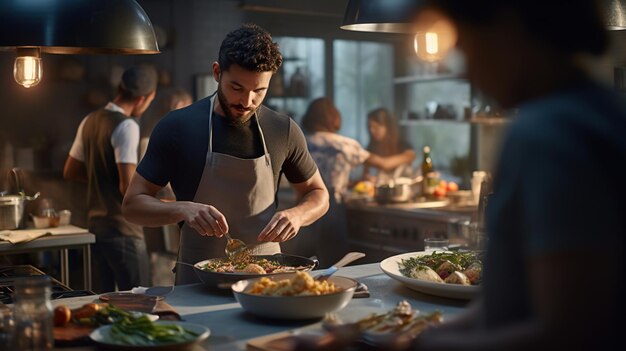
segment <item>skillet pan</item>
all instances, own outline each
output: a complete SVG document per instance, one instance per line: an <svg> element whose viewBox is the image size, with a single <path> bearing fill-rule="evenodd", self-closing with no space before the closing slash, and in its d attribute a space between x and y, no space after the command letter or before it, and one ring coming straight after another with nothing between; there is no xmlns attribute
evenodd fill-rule
<svg viewBox="0 0 626 351"><path fill-rule="evenodd" d="M259 274L255 273L244 273L238 272L234 273L222 272L214 272L202 269L207 263L224 261L226 258L214 258L202 261L194 263L194 269L201 282L207 286L220 288L229 289L233 283L243 279L259 278L264 276L268 276L278 274L283 274L286 272L278 273ZM253 255L252 258L257 259L266 259L278 262L281 265L298 267L302 267L299 271L310 271L316 269L319 265L317 258L309 258L301 256L281 253L271 255Z"/></svg>

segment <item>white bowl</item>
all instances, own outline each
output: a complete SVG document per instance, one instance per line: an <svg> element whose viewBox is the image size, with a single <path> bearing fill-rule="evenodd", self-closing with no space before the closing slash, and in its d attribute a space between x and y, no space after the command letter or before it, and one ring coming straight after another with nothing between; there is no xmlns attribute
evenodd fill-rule
<svg viewBox="0 0 626 351"><path fill-rule="evenodd" d="M288 319L292 320L322 318L326 313L338 311L342 309L349 303L352 298L358 283L356 280L350 278L338 276L333 276L328 279L341 290L335 293L320 295L296 296L272 296L253 294L247 292L251 286L261 278L241 280L232 285L232 290L236 299L247 312L260 316L278 319ZM276 280L291 279L296 273L286 273L266 277L272 280Z"/></svg>
<svg viewBox="0 0 626 351"><path fill-rule="evenodd" d="M32 216L33 223L35 228L39 229L46 228L50 227L50 217L44 216Z"/></svg>

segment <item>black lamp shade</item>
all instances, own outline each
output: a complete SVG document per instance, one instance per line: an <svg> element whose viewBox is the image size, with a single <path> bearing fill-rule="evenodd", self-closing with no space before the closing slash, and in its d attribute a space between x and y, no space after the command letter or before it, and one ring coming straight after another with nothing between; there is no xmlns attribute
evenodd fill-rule
<svg viewBox="0 0 626 351"><path fill-rule="evenodd" d="M416 0L350 0L347 6L343 22L341 28L347 30L373 32L404 33L414 33L414 28L412 23L415 15L422 4L422 1Z"/></svg>
<svg viewBox="0 0 626 351"><path fill-rule="evenodd" d="M41 52L56 54L154 54L159 52L153 27L146 13L135 0L4 0L0 12L0 51L12 51L19 47L40 47Z"/></svg>

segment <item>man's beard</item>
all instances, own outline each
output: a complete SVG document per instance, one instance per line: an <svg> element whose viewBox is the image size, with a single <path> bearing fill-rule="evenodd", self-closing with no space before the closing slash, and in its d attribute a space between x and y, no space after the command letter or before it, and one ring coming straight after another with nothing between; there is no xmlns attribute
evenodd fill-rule
<svg viewBox="0 0 626 351"><path fill-rule="evenodd" d="M232 114L230 110L231 106L228 102L222 90L221 85L218 84L217 95L218 100L224 114L228 121L230 125L242 125L249 121L252 116L256 110L251 110L246 114L242 116L236 116ZM240 105L234 105L231 107L243 107Z"/></svg>

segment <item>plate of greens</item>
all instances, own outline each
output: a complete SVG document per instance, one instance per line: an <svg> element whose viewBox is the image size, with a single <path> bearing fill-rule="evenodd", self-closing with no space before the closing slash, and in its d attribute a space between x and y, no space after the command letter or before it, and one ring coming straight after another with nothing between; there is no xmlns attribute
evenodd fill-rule
<svg viewBox="0 0 626 351"><path fill-rule="evenodd" d="M479 294L482 275L482 252L470 251L463 252L435 251L431 252L419 251L392 256L382 261L380 266L384 273L403 284L409 288L419 292L442 297L467 300L472 299Z"/></svg>
<svg viewBox="0 0 626 351"><path fill-rule="evenodd" d="M139 319L129 323L117 323L100 327L90 334L90 338L96 343L109 349L119 350L146 351L160 351L171 350L175 351L190 350L197 344L202 342L208 338L210 334L210 330L206 327L198 324L175 321L158 321L154 322L147 319Z"/></svg>

